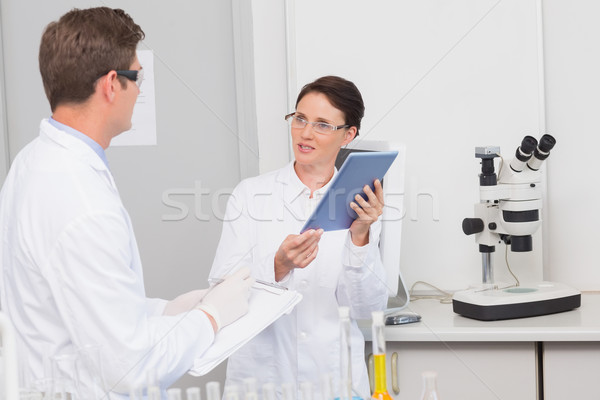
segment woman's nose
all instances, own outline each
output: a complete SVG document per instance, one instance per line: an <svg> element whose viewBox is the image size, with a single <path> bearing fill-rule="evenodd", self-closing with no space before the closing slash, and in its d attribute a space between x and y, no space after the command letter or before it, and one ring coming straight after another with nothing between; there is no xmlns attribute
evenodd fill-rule
<svg viewBox="0 0 600 400"><path fill-rule="evenodd" d="M305 127L301 129L301 136L306 138L313 137L314 135L313 129L313 125L307 123Z"/></svg>

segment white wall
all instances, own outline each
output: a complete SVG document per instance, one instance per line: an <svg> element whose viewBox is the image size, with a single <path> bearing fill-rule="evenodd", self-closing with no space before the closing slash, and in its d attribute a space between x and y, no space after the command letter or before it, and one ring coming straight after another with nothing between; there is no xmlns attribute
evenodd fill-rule
<svg viewBox="0 0 600 400"><path fill-rule="evenodd" d="M288 68L296 87L324 73L337 73L355 80L364 93L367 104L365 127L369 138L400 138L408 144L407 189L408 213L403 235L401 268L409 285L416 280L426 280L451 290L479 278L479 260L470 240L465 241L458 227L463 216L468 216L470 206L477 198L477 163L472 157L473 145L499 144L508 158L524 134L538 136L547 131L556 137L557 145L545 166L547 195L544 203L543 278L572 285L581 290L600 290L600 272L594 249L599 237L594 228L600 221L600 211L587 205L598 196L599 187L594 184L595 158L583 153L598 143L598 105L600 51L595 40L600 32L596 22L600 14L600 3L593 1L566 2L558 0L485 2L473 1L401 3L374 1L357 13L357 2L315 4L288 0L292 8L298 11L291 27L307 37L292 39L296 64ZM512 257L521 275L531 268L526 262ZM432 207L429 199L419 193L428 193L439 200L440 208ZM542 247L539 234L534 245L538 262ZM337 21L331 31L321 29L331 17ZM496 271L503 267L501 257L496 257ZM439 221L433 220L438 209Z"/></svg>
<svg viewBox="0 0 600 400"><path fill-rule="evenodd" d="M600 212L588 205L598 196L600 188L594 182L595 160L593 152L598 141L599 77L600 51L595 40L599 35L600 3L593 1L564 2L560 0L498 1L468 1L377 2L287 0L288 14L288 37L288 79L273 80L271 85L288 86L288 99L294 99L301 85L323 74L337 74L355 81L363 93L367 107L362 138L402 141L407 144L407 213L403 233L401 269L408 284L422 279L448 289L459 289L480 279L480 259L473 239L463 235L460 228L461 218L471 216L473 203L478 200L477 176L480 165L473 155L476 145L500 145L505 156L509 159L525 134L540 137L545 132L555 135L558 143L543 168L547 173L543 217L543 239L540 231L535 237L534 254L520 256L509 254L512 266L520 277L560 281L582 290L600 290L600 271L594 250L599 237L594 228L599 225ZM258 139L265 150L280 157L285 148L265 134ZM263 62L284 67L284 56L276 51L262 54ZM507 279L502 251L496 254L496 272L500 279ZM269 22L254 15L255 30ZM264 108L279 103L279 99L264 98Z"/></svg>
<svg viewBox="0 0 600 400"><path fill-rule="evenodd" d="M461 232L462 218L472 216L474 203L478 201L479 160L474 158L474 146L500 145L506 158L511 158L524 135L540 136L544 129L543 89L540 85L542 74L539 53L538 5L536 1L482 1L470 0L443 2L434 0L418 2L378 1L374 2L346 1L288 0L289 59L288 72L289 97L294 98L302 85L322 75L336 74L354 81L362 92L366 103L361 139L399 141L407 144L406 193L407 214L403 229L401 270L409 286L420 279L447 289L460 289L481 280L481 261L475 241ZM510 256L511 265L522 280L542 278L542 242L537 234L534 252ZM498 246L496 272L498 279L509 279L503 260L504 246ZM273 51L270 62L280 64L283 56ZM257 20L255 15L254 27L262 26L267 20ZM280 153L284 149L272 145L272 153Z"/></svg>
<svg viewBox="0 0 600 400"><path fill-rule="evenodd" d="M552 156L553 160L548 167L548 190L549 230L545 240L550 249L547 261L547 274L550 279L567 283L584 290L600 290L600 265L597 248L600 242L600 210L595 203L600 197L600 187L597 176L599 166L595 154L600 146L600 47L598 43L600 36L600 3L593 0L566 1L558 0L543 0L546 81L546 107L548 131L556 135L557 144Z"/></svg>
<svg viewBox="0 0 600 400"><path fill-rule="evenodd" d="M258 129L259 152L260 156L259 167L261 173L277 169L289 162L287 126L283 117L288 113L287 95L286 52L286 13L285 2L280 0L252 0L254 62L256 97L256 110Z"/></svg>
<svg viewBox="0 0 600 400"><path fill-rule="evenodd" d="M355 81L363 93L367 107L362 138L404 141L407 145L407 213L403 234L401 269L408 284L422 279L448 289L457 289L480 280L480 259L473 239L463 235L460 226L462 218L471 216L473 203L478 200L477 175L480 169L473 150L476 145L500 145L504 156L510 159L524 135L540 136L546 132L555 136L558 143L543 168L547 173L543 215L543 239L540 231L535 237L534 254L520 256L509 253L511 264L520 277L543 278L569 284L581 290L600 290L600 272L594 249L600 236L594 228L600 221L600 211L587 205L598 197L599 186L594 184L595 157L587 154L598 141L599 77L600 51L595 40L599 35L600 4L593 0L570 2L558 0L444 1L399 2L379 0L374 2L340 1L287 0L288 26L279 36L288 34L288 48L286 57L276 51L261 54L264 63L288 69L287 80L271 81L271 86L288 87L288 101L294 99L301 85L323 74L337 74ZM284 148L265 134L258 138L263 146L262 157L281 156ZM501 250L496 256L496 272L500 279L508 279ZM260 30L270 19L254 14L254 30ZM271 99L263 98L263 108L280 104L281 94ZM256 2L268 8L267 0ZM266 44L275 39L265 35Z"/></svg>
<svg viewBox="0 0 600 400"><path fill-rule="evenodd" d="M7 137L6 105L4 82L4 63L0 62L0 181L3 182L9 167L9 153ZM0 29L0 61L3 60L2 33ZM0 11L0 18L1 16L1 9Z"/></svg>

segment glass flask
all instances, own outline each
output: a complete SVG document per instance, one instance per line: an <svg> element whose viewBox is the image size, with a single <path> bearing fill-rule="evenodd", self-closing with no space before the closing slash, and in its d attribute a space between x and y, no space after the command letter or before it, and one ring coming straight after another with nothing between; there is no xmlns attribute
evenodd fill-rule
<svg viewBox="0 0 600 400"><path fill-rule="evenodd" d="M421 400L439 400L437 389L437 373L433 371L426 371L422 373L423 389Z"/></svg>

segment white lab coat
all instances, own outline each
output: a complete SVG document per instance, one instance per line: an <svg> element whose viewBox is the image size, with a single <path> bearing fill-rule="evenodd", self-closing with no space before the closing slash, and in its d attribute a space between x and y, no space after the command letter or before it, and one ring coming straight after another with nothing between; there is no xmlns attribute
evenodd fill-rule
<svg viewBox="0 0 600 400"><path fill-rule="evenodd" d="M166 300L146 299L140 258L130 218L122 203L111 173L95 152L81 140L63 132L43 120L40 126L40 135L20 152L13 163L0 195L0 224L2 228L0 247L0 298L3 311L7 312L18 333L19 342L27 354L21 358L33 381L48 375L49 371L44 369L45 358L64 353L70 353L87 344L101 345L101 360L107 387L118 393L127 394L131 388L146 384L147 371L155 371L163 387L170 385L192 366L194 358L198 356L213 342L214 334L210 322L204 313L197 310L174 317L161 316Z"/></svg>
<svg viewBox="0 0 600 400"><path fill-rule="evenodd" d="M299 388L301 382L311 382L320 399L319 387L323 378L329 375L336 388L340 373L340 334L338 306L349 306L352 319L370 319L372 311L385 309L388 295L385 283L385 275L378 246L380 225L378 221L371 226L369 244L360 248L352 245L349 230L325 232L320 240L317 258L304 269L295 269L280 283L303 294L303 299L289 315L283 316L229 358L226 385L235 384L241 387L243 377L257 377L259 385L270 381L278 387L284 383L293 383ZM297 177L292 162L282 169L242 181L235 189L228 203L221 238L211 272L211 277L221 277L243 265L249 265L255 278L274 282L274 254L288 234L298 234L319 198L327 189L328 185L320 189L314 199L309 199L310 191ZM351 329L353 384L365 398L370 397L364 354L364 339L354 320Z"/></svg>

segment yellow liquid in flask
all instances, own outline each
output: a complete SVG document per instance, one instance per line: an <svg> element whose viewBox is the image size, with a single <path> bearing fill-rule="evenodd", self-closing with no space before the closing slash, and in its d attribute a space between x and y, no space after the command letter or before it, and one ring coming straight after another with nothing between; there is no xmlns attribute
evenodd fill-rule
<svg viewBox="0 0 600 400"><path fill-rule="evenodd" d="M372 399L381 400L394 400L387 391L386 376L386 365L385 367L386 358L385 354L378 354L373 356L374 362L375 388Z"/></svg>

